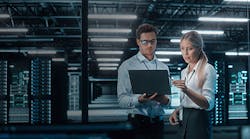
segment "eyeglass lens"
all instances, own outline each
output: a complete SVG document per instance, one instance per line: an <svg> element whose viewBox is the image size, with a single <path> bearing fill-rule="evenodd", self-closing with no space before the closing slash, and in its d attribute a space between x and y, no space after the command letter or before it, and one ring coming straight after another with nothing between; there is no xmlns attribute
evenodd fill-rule
<svg viewBox="0 0 250 139"><path fill-rule="evenodd" d="M152 46L153 45L156 43L156 40L141 40L141 44L144 45L149 45L149 42Z"/></svg>

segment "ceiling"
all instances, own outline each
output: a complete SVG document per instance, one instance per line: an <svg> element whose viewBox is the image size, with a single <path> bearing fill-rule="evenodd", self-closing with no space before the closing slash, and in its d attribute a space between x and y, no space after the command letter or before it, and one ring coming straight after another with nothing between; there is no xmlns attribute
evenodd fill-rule
<svg viewBox="0 0 250 139"><path fill-rule="evenodd" d="M249 36L249 27L248 23L234 23L212 22L203 22L196 20L202 16L207 16L236 17L249 18L249 5L245 3L239 3L225 2L222 0L104 0L89 0L88 5L88 14L96 15L97 14L106 14L110 15L117 14L124 14L137 15L136 19L129 20L111 19L88 19L88 28L95 28L99 29L103 28L112 29L131 29L131 33L88 33L89 63L89 75L97 78L102 77L116 77L118 71L103 71L99 70L98 65L97 58L104 58L110 57L122 59L118 64L133 55L137 52L137 46L135 42L135 31L138 26L143 23L149 23L155 25L158 29L158 50L171 51L178 51L178 43L171 43L169 39L180 38L182 29L188 29L224 30L224 35L204 35L205 49L209 55L216 54L224 54L224 52L236 49L240 51L245 51L249 50L248 44ZM24 33L0 33L0 41L1 43L0 50L16 50L25 54L29 50L56 50L57 54L51 57L64 57L68 63L80 63L81 57L81 46L82 4L81 0L2 0L0 3L0 9L1 13L9 14L11 18L0 19L0 28L28 28L28 32ZM166 63L171 67L175 67L182 66L182 61L181 56L159 56L157 57L170 58L170 62ZM94 38L127 38L128 42L95 42L91 40ZM120 50L125 53L118 55L99 55L94 53L95 50Z"/></svg>
<svg viewBox="0 0 250 139"><path fill-rule="evenodd" d="M224 31L224 35L204 35L205 49L209 56L213 54L223 54L227 51L236 49L240 51L244 51L248 50L248 30L249 32L248 23L203 22L197 20L202 16L207 16L211 17L215 16L226 17L235 17L248 18L249 11L247 3L231 3L220 0L163 0L106 0L104 1L100 0L89 1L88 14L106 14L110 15L115 14L129 14L136 15L138 19L132 20L121 20L117 19L113 20L109 19L89 19L88 24L88 28L111 28L109 29L118 28L128 28L133 30L129 33L89 33L89 48L91 60L90 62L93 68L97 70L93 72L93 75L116 75L116 71L101 71L96 68L98 62L96 62L96 57L121 57L121 62L133 55L137 52L137 46L135 42L135 31L138 26L143 23L149 23L155 25L158 29L157 45L158 50L171 51L179 51L179 44L170 42L170 39L176 38L180 38L182 34L181 31L185 29L192 30L220 30ZM167 62L170 68L177 69L175 68L184 66L181 56L168 55L162 56L159 55L158 58L170 58L170 62ZM123 43L111 42L107 43L103 42L92 42L90 38L128 38L128 41ZM92 52L96 50L120 50L124 51L124 55L97 55Z"/></svg>
<svg viewBox="0 0 250 139"><path fill-rule="evenodd" d="M82 5L80 0L14 0L2 0L0 3L0 14L9 14L11 17L0 19L0 28L24 28L28 29L28 32L14 32L10 33L2 32L0 34L0 40L1 44L0 49L1 52L5 52L4 50L8 50L7 52L20 53L27 55L27 52L31 50L36 50L40 51L44 50L49 51L55 51L58 53L50 55L52 57L61 57L65 58L68 62L80 62L80 54L75 50L80 50L81 46L81 9ZM76 51L76 53L72 52Z"/></svg>

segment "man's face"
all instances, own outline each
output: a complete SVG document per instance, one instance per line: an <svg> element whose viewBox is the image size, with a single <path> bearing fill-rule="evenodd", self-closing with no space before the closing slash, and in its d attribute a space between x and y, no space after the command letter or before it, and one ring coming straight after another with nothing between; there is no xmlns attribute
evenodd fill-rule
<svg viewBox="0 0 250 139"><path fill-rule="evenodd" d="M148 56L153 56L156 48L157 42L156 36L155 32L149 32L147 33L143 33L140 35L140 39L137 39L137 44L139 47L139 49L142 54L143 55L147 57Z"/></svg>

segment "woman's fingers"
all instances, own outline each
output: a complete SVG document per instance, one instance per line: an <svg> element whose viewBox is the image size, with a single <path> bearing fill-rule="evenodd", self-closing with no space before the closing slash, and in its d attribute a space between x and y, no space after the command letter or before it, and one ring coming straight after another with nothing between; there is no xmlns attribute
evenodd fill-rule
<svg viewBox="0 0 250 139"><path fill-rule="evenodd" d="M169 121L171 125L175 125L179 124L177 117L175 114L173 114L169 117Z"/></svg>
<svg viewBox="0 0 250 139"><path fill-rule="evenodd" d="M180 84L178 85L174 85L178 88L183 89L186 87L185 84Z"/></svg>
<svg viewBox="0 0 250 139"><path fill-rule="evenodd" d="M174 120L171 116L169 119L170 124L173 125L175 124Z"/></svg>
<svg viewBox="0 0 250 139"><path fill-rule="evenodd" d="M185 86L185 81L183 80L175 80L177 81L173 81L173 84L177 87L181 89L183 89L187 86Z"/></svg>
<svg viewBox="0 0 250 139"><path fill-rule="evenodd" d="M175 80L171 83L176 84L181 84L185 83L185 80Z"/></svg>

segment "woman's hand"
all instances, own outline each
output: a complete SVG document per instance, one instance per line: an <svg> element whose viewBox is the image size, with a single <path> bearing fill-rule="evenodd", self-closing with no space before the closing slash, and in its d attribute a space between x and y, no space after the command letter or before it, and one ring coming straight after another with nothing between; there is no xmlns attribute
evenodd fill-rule
<svg viewBox="0 0 250 139"><path fill-rule="evenodd" d="M179 110L177 109L170 115L169 120L170 124L173 125L178 125L179 123L178 114L179 116Z"/></svg>
<svg viewBox="0 0 250 139"><path fill-rule="evenodd" d="M182 92L186 94L191 100L199 106L204 109L208 109L209 108L209 104L207 100L204 96L199 93L194 92L193 90L188 88L185 84L185 80L175 80L172 82L173 84L174 85L182 90Z"/></svg>
<svg viewBox="0 0 250 139"><path fill-rule="evenodd" d="M172 84L176 86L176 87L181 89L182 91L182 92L186 93L188 89L186 85L185 84L185 80L175 80L171 82L173 83Z"/></svg>

